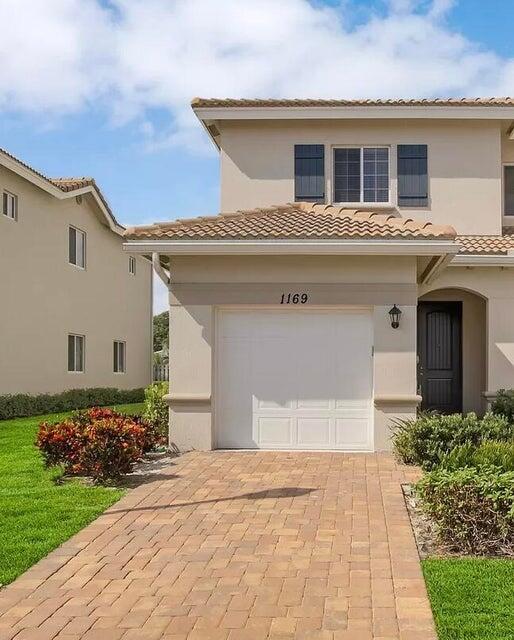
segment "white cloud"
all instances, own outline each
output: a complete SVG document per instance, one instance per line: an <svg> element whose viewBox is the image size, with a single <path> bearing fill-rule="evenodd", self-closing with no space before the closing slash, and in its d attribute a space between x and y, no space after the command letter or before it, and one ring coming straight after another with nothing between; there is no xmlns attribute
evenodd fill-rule
<svg viewBox="0 0 514 640"><path fill-rule="evenodd" d="M137 120L142 137L150 147L171 144L195 148L205 143L205 137L188 106L192 96L377 97L514 94L514 63L480 47L450 29L445 19L455 0L389 0L386 16L371 13L366 23L351 28L352 2L344 1L336 8L297 0L116 0L0 0L0 24L9 25L0 38L0 110L30 112L43 119L81 111L93 104L103 106L114 123ZM161 114L157 122L151 114L157 110Z"/></svg>

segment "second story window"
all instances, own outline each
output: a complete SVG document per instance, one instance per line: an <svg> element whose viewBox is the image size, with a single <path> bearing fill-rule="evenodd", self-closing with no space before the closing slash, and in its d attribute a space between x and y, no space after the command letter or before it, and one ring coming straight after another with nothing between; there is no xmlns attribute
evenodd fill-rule
<svg viewBox="0 0 514 640"><path fill-rule="evenodd" d="M504 168L504 215L514 215L514 165L505 165Z"/></svg>
<svg viewBox="0 0 514 640"><path fill-rule="evenodd" d="M4 190L3 194L2 205L2 209L3 215L12 220L16 221L18 218L18 197L14 194Z"/></svg>
<svg viewBox="0 0 514 640"><path fill-rule="evenodd" d="M334 201L338 203L386 203L390 202L389 189L389 149L385 147L346 147L334 149Z"/></svg>
<svg viewBox="0 0 514 640"><path fill-rule="evenodd" d="M86 267L86 233L70 225L69 230L69 263L83 269Z"/></svg>
<svg viewBox="0 0 514 640"><path fill-rule="evenodd" d="M136 275L136 261L135 257L131 256L129 256L128 263L128 268L129 274L134 275Z"/></svg>

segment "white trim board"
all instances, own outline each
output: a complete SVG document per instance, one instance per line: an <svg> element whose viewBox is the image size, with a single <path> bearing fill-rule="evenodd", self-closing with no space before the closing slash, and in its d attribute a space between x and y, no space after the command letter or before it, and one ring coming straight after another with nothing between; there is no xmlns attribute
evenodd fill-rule
<svg viewBox="0 0 514 640"><path fill-rule="evenodd" d="M514 120L514 107L506 106L405 106L390 105L392 106L337 106L281 107L192 107L195 114L201 121L230 120L253 120L258 119L267 120L290 119L412 119L469 119Z"/></svg>
<svg viewBox="0 0 514 640"><path fill-rule="evenodd" d="M229 240L217 241L187 240L173 241L129 240L122 245L125 251L135 253L155 253L175 255L261 255L278 254L301 255L338 255L342 254L353 255L435 255L458 254L459 246L452 240L342 240L320 240L316 241L306 240Z"/></svg>

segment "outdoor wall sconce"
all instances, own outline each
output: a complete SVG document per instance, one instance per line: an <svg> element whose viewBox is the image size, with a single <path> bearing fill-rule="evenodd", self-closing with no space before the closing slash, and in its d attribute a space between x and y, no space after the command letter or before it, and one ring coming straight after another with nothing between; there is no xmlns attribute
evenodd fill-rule
<svg viewBox="0 0 514 640"><path fill-rule="evenodd" d="M390 309L389 314L391 322L391 326L394 330L395 329L399 328L401 312L401 310L394 304L392 308Z"/></svg>

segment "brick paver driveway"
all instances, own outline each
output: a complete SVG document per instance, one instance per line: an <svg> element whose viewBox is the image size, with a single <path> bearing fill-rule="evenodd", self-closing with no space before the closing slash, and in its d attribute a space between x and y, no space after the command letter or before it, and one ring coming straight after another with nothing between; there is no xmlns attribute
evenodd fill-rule
<svg viewBox="0 0 514 640"><path fill-rule="evenodd" d="M414 470L397 466L389 455L360 454L264 452L191 453L173 460L163 474L135 489L74 538L33 567L0 594L0 639L85 640L101 639L146 640L225 640L296 639L349 640L372 639L431 640L435 637L430 609L400 484L413 478Z"/></svg>

